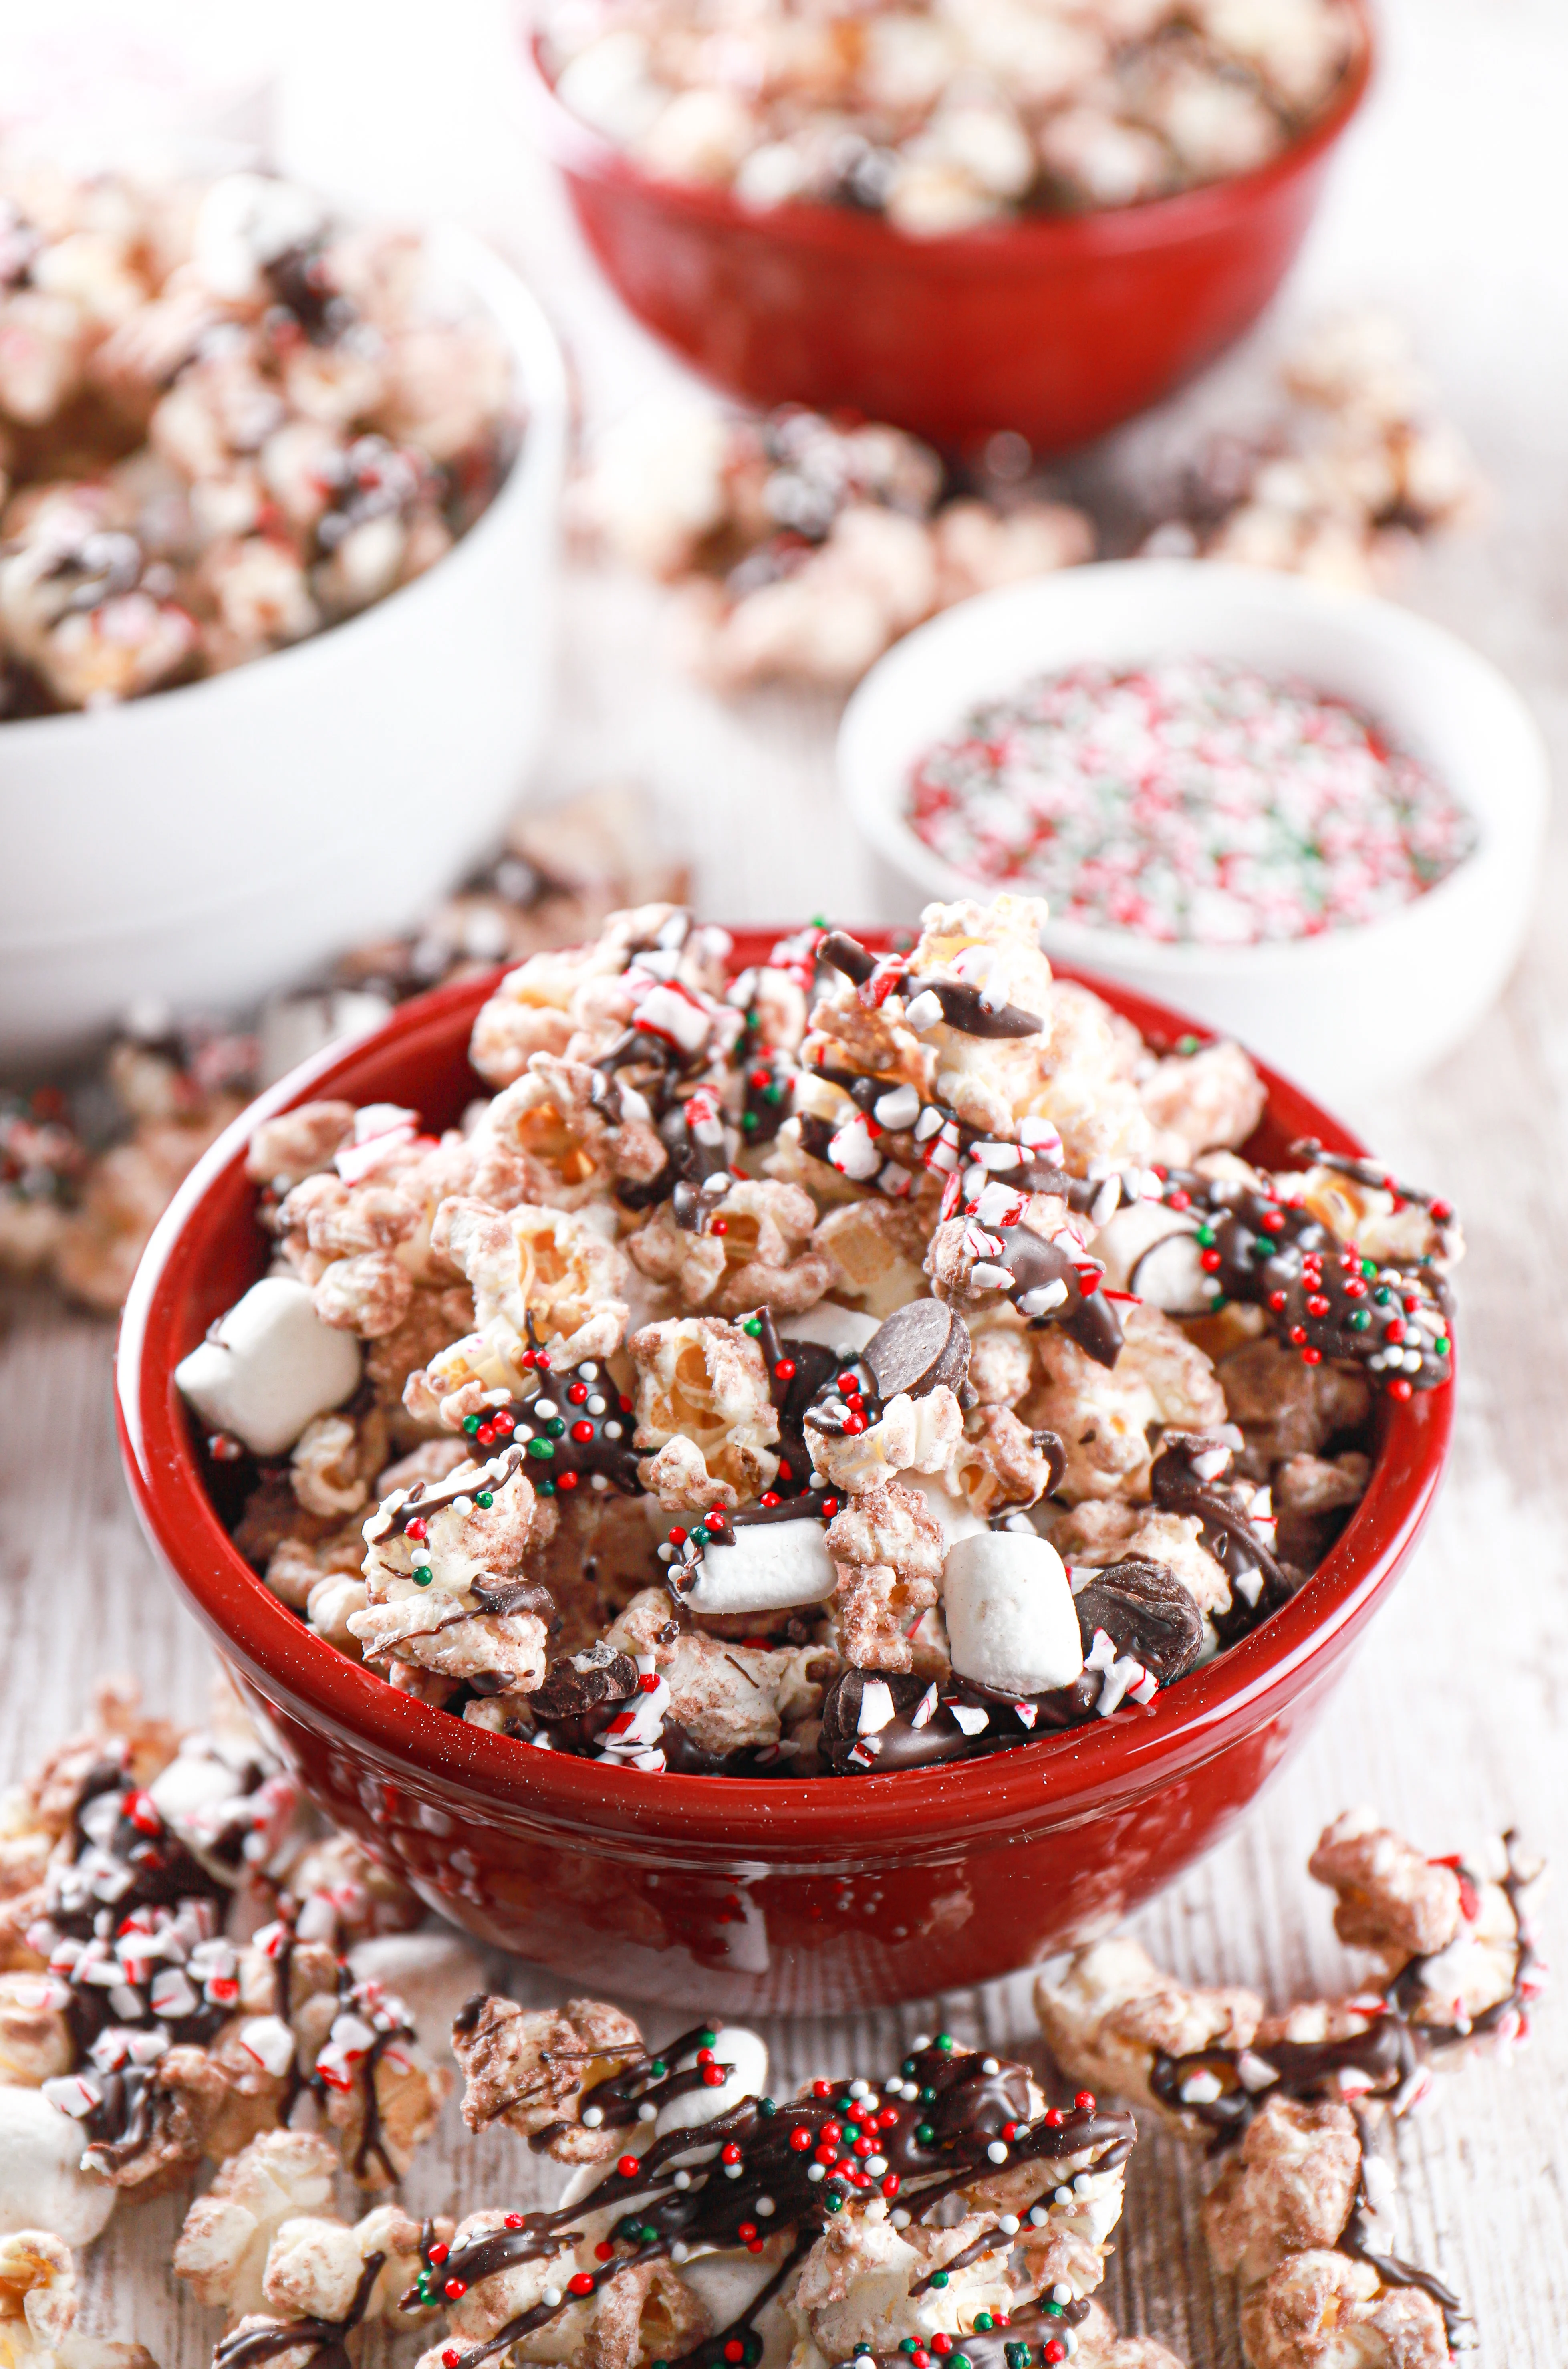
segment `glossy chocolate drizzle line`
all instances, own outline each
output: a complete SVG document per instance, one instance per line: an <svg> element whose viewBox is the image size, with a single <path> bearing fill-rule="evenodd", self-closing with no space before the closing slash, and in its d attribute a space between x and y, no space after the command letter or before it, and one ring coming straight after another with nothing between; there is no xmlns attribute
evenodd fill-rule
<svg viewBox="0 0 1568 2369"><path fill-rule="evenodd" d="M929 991L940 1004L944 1024L959 1032L983 1040L1017 1038L1043 1033L1044 1022L1036 1015L1009 1002L992 1008L985 1000L985 991L975 985L933 975L915 977L896 973L898 990L907 1002ZM858 987L868 982L878 968L878 960L848 933L834 931L822 939L819 956Z"/></svg>
<svg viewBox="0 0 1568 2369"><path fill-rule="evenodd" d="M1451 1378L1451 1354L1436 1350L1434 1340L1448 1337L1447 1299L1440 1278L1416 1264L1413 1272L1365 1261L1305 1208L1231 1178L1211 1178L1172 1168L1162 1187L1165 1206L1194 1213L1214 1238L1207 1249L1216 1307L1230 1299L1258 1306L1280 1339L1315 1361L1322 1357L1357 1361L1375 1388L1399 1379L1418 1391L1436 1387ZM1393 1371L1369 1363L1395 1348L1419 1354L1418 1368ZM1419 1314L1436 1323L1429 1333L1413 1321ZM1309 1275L1307 1261L1320 1262Z"/></svg>
<svg viewBox="0 0 1568 2369"><path fill-rule="evenodd" d="M1418 2289L1440 2309L1448 2351L1468 2350L1474 2341L1474 2323L1458 2295L1436 2276L1391 2255L1375 2250L1368 2241L1376 2216L1368 2191L1365 2168L1375 2141L1369 2119L1360 2108L1352 2106L1360 2149L1356 2192L1347 2219L1335 2243L1335 2249L1372 2269L1386 2287Z"/></svg>
<svg viewBox="0 0 1568 2369"><path fill-rule="evenodd" d="M878 2180L921 2182L905 2206L917 2221L947 2195L1001 2174L987 2151L1009 2129L1007 2166L1093 2156L1093 2170L1108 2170L1124 2161L1136 2137L1132 2115L1082 2107L1028 2126L1029 2075L1023 2066L953 2052L932 2046L903 2061L918 2095L871 2109L849 2099L844 2088L781 2106L751 2096L705 2125L673 2129L653 2142L628 2174L615 2168L571 2208L519 2217L516 2231L488 2233L448 2256L446 2275L472 2285L471 2267L480 2261L500 2267L543 2250L542 2241L601 2210L637 2199L632 2227L614 2234L635 2249L592 2272L578 2272L578 2289L521 2314L487 2342L460 2355L459 2369L475 2369L628 2268L666 2257L676 2243L730 2247L743 2242L740 2229L759 2230L759 2197L773 2200L770 2229L795 2232L790 2253L740 2318L672 2363L670 2369L724 2369L725 2347L739 2340L748 2363L757 2359L756 2317L832 2217L856 2193L875 2193ZM673 2043L657 2060L642 2058L586 2094L596 2102L612 2090L619 2110L659 2095L659 2088L636 2089L654 2062L672 2062L702 2036L694 2031ZM684 2190L664 2176L696 2149L712 2150L706 2161L691 2165ZM731 2180L716 2157L729 2145L740 2150L739 2175ZM476 2028L483 1998L471 2001L457 2020L460 2031ZM886 2160L889 2171L876 2178L860 2167L872 2155Z"/></svg>
<svg viewBox="0 0 1568 2369"><path fill-rule="evenodd" d="M387 2257L382 2252L367 2258L348 2313L339 2320L306 2318L292 2322L248 2330L236 2330L217 2340L212 2357L212 2369L249 2369L293 2348L310 2346L318 2369L350 2369L350 2358L345 2340L363 2320L378 2277Z"/></svg>
<svg viewBox="0 0 1568 2369"><path fill-rule="evenodd" d="M1321 2043L1279 2042L1255 2048L1216 2048L1175 2057L1159 2052L1150 2068L1150 2088L1168 2109L1194 2115L1213 2133L1212 2146L1218 2152L1240 2138L1268 2097L1277 2093L1302 2100L1322 2094L1342 2071L1358 2074L1399 2112L1429 2057L1494 2030L1526 2001L1528 1977L1537 1956L1520 1904L1527 1882L1516 1862L1517 1834L1512 1828L1503 1837L1509 1861L1502 1883L1515 1917L1514 1975L1507 1994L1476 2017L1468 2028L1416 2022L1413 2019L1422 1993L1421 1974L1430 1957L1413 1956L1382 1994L1383 2010L1360 2032ZM1222 2083L1220 2096L1190 2100L1182 2092L1193 2076L1207 2074ZM1242 2059L1276 2077L1255 2090L1242 2082ZM1477 1887L1475 1878L1460 1868L1460 1879Z"/></svg>
<svg viewBox="0 0 1568 2369"><path fill-rule="evenodd" d="M1289 1599L1299 1581L1282 1566L1263 1541L1249 1515L1221 1489L1200 1479L1192 1468L1192 1450L1180 1435L1157 1456L1150 1466L1150 1484L1152 1502L1159 1510L1196 1516L1203 1528L1203 1543L1216 1557L1230 1579L1249 1567L1258 1569L1265 1583L1252 1611L1259 1619Z"/></svg>

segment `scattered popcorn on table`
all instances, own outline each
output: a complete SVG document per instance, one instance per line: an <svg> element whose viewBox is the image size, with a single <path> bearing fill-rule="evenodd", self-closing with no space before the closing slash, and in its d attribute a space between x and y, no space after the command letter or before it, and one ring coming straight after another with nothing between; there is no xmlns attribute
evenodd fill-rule
<svg viewBox="0 0 1568 2369"><path fill-rule="evenodd" d="M1081 510L1020 492L1003 507L955 492L935 452L914 438L887 426L841 424L788 406L760 420L723 420L697 406L635 412L601 436L572 498L578 530L616 558L677 585L676 643L693 670L727 691L776 677L847 690L898 636L933 613L975 593L1093 557L1095 531Z"/></svg>
<svg viewBox="0 0 1568 2369"><path fill-rule="evenodd" d="M758 212L801 199L877 212L910 237L942 235L1021 214L1122 207L1247 172L1275 157L1332 107L1362 41L1356 15L1338 0L1082 0L1052 8L830 4L809 11L779 0L602 0L589 8L553 0L543 14L545 59L562 101L585 121L662 179L727 187Z"/></svg>
<svg viewBox="0 0 1568 2369"><path fill-rule="evenodd" d="M316 1635L399 1688L497 1734L642 1774L862 1777L1014 1747L1080 1722L1132 1715L1288 1602L1352 1516L1370 1471L1372 1402L1443 1385L1452 1370L1448 1275L1463 1246L1451 1211L1367 1163L1298 1144L1301 1168L1265 1173L1241 1153L1264 1107L1256 1073L1234 1046L1150 1046L1083 987L1055 980L1038 943L1044 905L1010 895L930 908L910 950L878 956L815 922L737 977L729 938L666 902L612 914L594 944L533 955L500 980L475 1021L469 1058L498 1092L439 1139L402 1106L312 1104L265 1123L249 1155L274 1268L180 1370L237 1548ZM312 1322L297 1354L249 1312L269 1292ZM359 1342L361 1361L327 1406L325 1351Z"/></svg>
<svg viewBox="0 0 1568 2369"><path fill-rule="evenodd" d="M1039 1978L1036 2004L1053 2054L1068 2077L1092 2080L1148 2108L1221 2160L1202 2212L1214 2263L1241 2281L1242 2343L1251 2369L1314 2369L1333 2358L1378 2369L1443 2369L1478 2340L1459 2301L1440 2281L1390 2252L1393 2173L1377 2146L1379 2121L1402 2117L1428 2090L1434 2067L1470 2052L1507 2056L1528 2036L1529 2010L1546 1978L1530 1927L1529 1900L1541 1871L1509 1833L1472 1865L1459 1857L1428 1860L1365 1809L1342 1814L1322 1836L1309 1871L1336 1893L1335 1927L1343 1941L1372 1952L1381 1978L1377 1987L1337 1999L1305 2001L1274 2016L1248 1991L1189 1989L1161 1971L1135 1941L1111 1939L1078 1951L1061 1974Z"/></svg>
<svg viewBox="0 0 1568 2369"><path fill-rule="evenodd" d="M450 2232L427 2226L405 2309L446 2304L449 2328L423 2356L419 2369L477 2369L484 2361L594 2362L622 2369L658 2354L675 2369L732 2369L768 2358L876 2363L876 2369L973 2368L1180 2369L1173 2356L1147 2340L1120 2340L1093 2299L1122 2207L1123 2167L1136 2137L1131 2115L1104 2113L1086 2090L1069 2108L1050 2106L1024 2066L961 2047L949 2032L921 2035L886 2079L811 2079L787 2102L763 2093L768 2054L758 2034L715 2021L688 2030L654 2054L628 2017L593 1999L534 2013L479 1993L458 2014L453 2042L469 2078L464 2115L475 2132L504 2120L575 2171L559 2206L549 2212L478 2211Z"/></svg>
<svg viewBox="0 0 1568 2369"><path fill-rule="evenodd" d="M220 1688L208 1727L187 1731L143 1718L129 1681L100 1688L94 1728L60 1747L0 1804L0 2230L45 2222L67 2243L86 2243L101 2230L120 2195L152 2196L187 2181L202 2157L220 2162L250 2149L249 2160L308 2170L325 2198L338 2162L361 2189L375 2191L398 2181L434 2123L449 2078L423 2052L401 2000L346 1955L360 1941L418 1923L424 1910L348 1837L324 1829L267 1759L235 1696ZM304 2100L313 2100L325 2137L286 2127Z"/></svg>
<svg viewBox="0 0 1568 2369"><path fill-rule="evenodd" d="M102 706L223 670L308 637L380 600L437 562L484 509L509 466L520 431L508 355L494 326L441 281L415 234L343 230L307 190L247 171L200 185L69 175L17 162L0 172L0 551L1 715Z"/></svg>
<svg viewBox="0 0 1568 2369"><path fill-rule="evenodd" d="M0 2236L0 2358L8 2369L157 2369L152 2356L140 2343L106 2340L76 2331L75 2274L68 2246L46 2229L24 2227Z"/></svg>

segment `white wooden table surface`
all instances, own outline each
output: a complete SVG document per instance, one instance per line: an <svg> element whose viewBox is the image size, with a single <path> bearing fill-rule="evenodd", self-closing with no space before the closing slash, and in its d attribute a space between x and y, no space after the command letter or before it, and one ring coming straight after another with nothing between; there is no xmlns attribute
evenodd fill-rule
<svg viewBox="0 0 1568 2369"><path fill-rule="evenodd" d="M1302 1870L1320 1825L1344 1805L1367 1799L1436 1853L1515 1821L1562 1863L1568 1852L1568 1574L1560 1444L1568 1418L1568 1253L1560 1225L1559 1161L1568 1159L1568 849L1555 828L1528 956L1500 1007L1442 1073L1347 1115L1406 1173L1451 1196L1467 1219L1461 1413L1450 1483L1407 1578L1315 1734L1233 1839L1142 1917L1149 1947L1191 1978L1253 1983L1282 1999L1345 1979L1326 1906ZM1568 43L1562 0L1392 0L1385 74L1284 310L1295 321L1341 299L1377 296L1403 307L1497 490L1487 528L1425 559L1406 591L1505 665L1568 761L1568 499L1561 433L1568 359L1568 286L1557 244L1568 210L1568 147L1559 127ZM154 1708L200 1715L207 1656L137 1536L118 1471L109 1413L110 1329L18 1293L0 1341L0 1596L8 1644L0 1667L0 1777L26 1767L74 1719L97 1674L137 1670ZM830 704L773 693L726 709L670 676L660 661L653 596L584 578L567 589L559 718L544 782L559 792L614 774L643 780L695 856L704 909L726 919L778 918L816 909L892 919L833 808ZM1531 2048L1514 2065L1463 2069L1402 2133L1402 2252L1439 2271L1474 2307L1487 2369L1558 2369L1568 2353L1568 2004L1548 1995ZM607 411L670 374L593 282L537 169L518 150L492 51L499 0L452 0L415 77L393 63L332 153L349 193L463 212L518 252L572 337L590 410ZM1232 2298L1207 2275L1196 2224L1197 2165L1155 2138L1139 2146L1105 2300L1123 2326L1155 2333L1199 2369L1238 2369ZM179 2208L168 2200L120 2214L89 2260L87 2319L101 2333L140 2337L167 2369L201 2369L215 2325L174 2291L167 2266ZM922 2012L770 2031L777 2082L885 2061L929 2013L994 2045L1032 2043L1026 1979ZM416 2210L535 2202L556 2177L501 2134L466 2143L452 2113L408 2183ZM366 10L347 0L310 17L317 41L351 39ZM288 113L302 154L315 136L303 104ZM512 1985L545 1996L551 1986L514 1967Z"/></svg>

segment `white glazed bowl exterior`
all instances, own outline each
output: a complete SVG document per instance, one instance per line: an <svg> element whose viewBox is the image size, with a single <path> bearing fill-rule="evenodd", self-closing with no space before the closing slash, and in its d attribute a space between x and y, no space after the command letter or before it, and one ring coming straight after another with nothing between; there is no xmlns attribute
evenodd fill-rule
<svg viewBox="0 0 1568 2369"><path fill-rule="evenodd" d="M1478 820L1477 851L1436 887L1384 921L1307 940L1233 949L1151 942L1116 931L1047 922L1046 949L1063 963L1103 971L1236 1037L1306 1086L1342 1095L1422 1072L1459 1042L1497 996L1516 959L1533 900L1550 787L1545 747L1528 710L1499 671L1446 630L1395 604L1260 570L1207 562L1137 560L1077 568L980 596L954 608L899 642L869 673L848 705L838 744L839 783L859 830L897 875L901 893L947 899L990 892L928 848L902 818L909 769L931 742L954 731L975 703L1015 691L1031 676L1090 661L1121 667L1192 655L1239 661L1274 676L1292 675L1362 706L1448 784Z"/></svg>
<svg viewBox="0 0 1568 2369"><path fill-rule="evenodd" d="M553 331L521 281L480 242L445 229L434 235L435 261L478 295L511 346L526 422L521 452L501 490L470 531L430 571L349 622L226 674L105 711L0 724L0 1057L27 1065L78 1050L141 997L223 1014L316 967L355 942L405 928L495 842L525 783L544 730L554 654L555 562L569 412L565 368Z"/></svg>

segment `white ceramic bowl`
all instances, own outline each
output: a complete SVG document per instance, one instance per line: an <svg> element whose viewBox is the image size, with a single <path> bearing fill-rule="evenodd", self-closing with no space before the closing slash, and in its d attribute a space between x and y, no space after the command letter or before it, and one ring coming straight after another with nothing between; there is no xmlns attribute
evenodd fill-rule
<svg viewBox="0 0 1568 2369"><path fill-rule="evenodd" d="M477 294L510 344L526 420L521 453L495 499L465 536L427 573L363 613L310 640L215 678L107 710L0 724L0 1059L25 1066L77 1050L141 998L224 1014L310 971L358 940L405 927L495 841L523 785L542 737L554 656L555 559L569 409L565 366L552 329L521 280L478 240L447 229L432 234L435 267Z"/></svg>
<svg viewBox="0 0 1568 2369"><path fill-rule="evenodd" d="M1307 1086L1342 1094L1424 1070L1466 1035L1498 994L1516 956L1534 896L1550 788L1545 745L1527 708L1497 670L1444 629L1391 603L1253 569L1206 562L1139 560L1077 568L979 597L952 609L898 643L867 675L847 708L837 751L841 786L858 828L895 873L900 893L949 898L977 892L977 884L927 847L903 818L910 768L930 743L954 730L976 702L1017 690L1030 676L1094 660L1119 667L1192 654L1235 660L1276 676L1293 675L1360 705L1446 782L1480 824L1476 852L1436 887L1384 921L1302 941L1235 948L1153 942L1119 931L1049 922L1044 941L1054 959L1109 974L1235 1036Z"/></svg>

